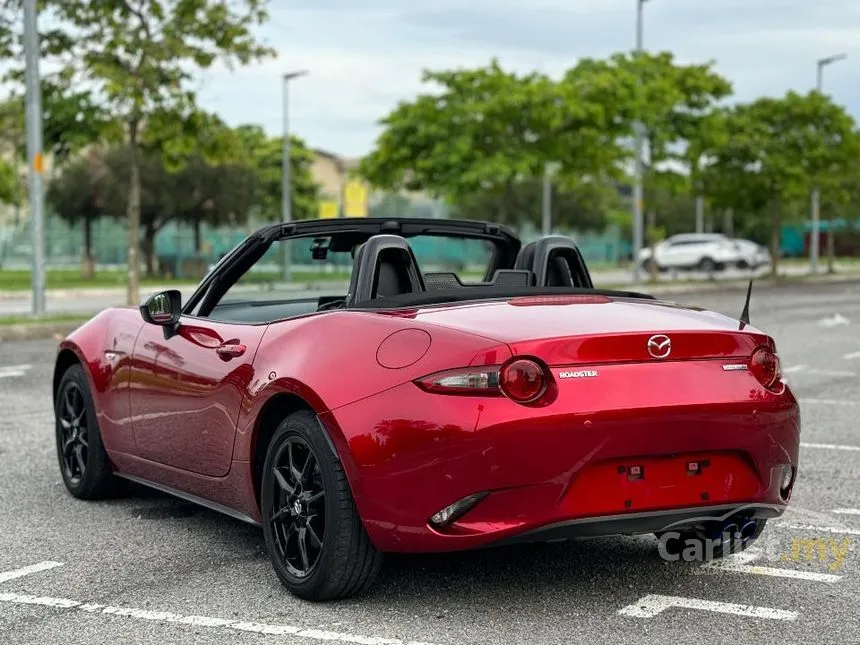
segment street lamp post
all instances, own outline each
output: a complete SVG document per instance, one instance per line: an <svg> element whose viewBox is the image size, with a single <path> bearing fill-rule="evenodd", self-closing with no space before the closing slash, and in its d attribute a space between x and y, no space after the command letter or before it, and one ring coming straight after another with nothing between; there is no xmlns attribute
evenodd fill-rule
<svg viewBox="0 0 860 645"><path fill-rule="evenodd" d="M814 275L818 270L820 243L820 189L815 185L812 193L811 216L810 263L810 270ZM823 71L825 66L843 60L848 57L845 53L817 60L817 81L816 88L819 93L823 93ZM832 251L833 241L832 221L831 225L828 229L828 246Z"/></svg>
<svg viewBox="0 0 860 645"><path fill-rule="evenodd" d="M635 147L635 178L633 192L633 250L632 254L633 266L633 282L638 284L641 280L639 257L644 241L643 194L643 183L644 165L643 158L644 136L644 125L638 120L634 123ZM640 55L643 50L643 12L644 4L649 0L637 0L636 53Z"/></svg>
<svg viewBox="0 0 860 645"><path fill-rule="evenodd" d="M282 168L282 222L287 223L292 221L291 168L291 152L289 118L289 82L309 73L303 70L284 74L282 78L283 82L283 145ZM291 264L288 242L283 245L284 252L283 275L285 282L291 282L292 277Z"/></svg>
<svg viewBox="0 0 860 645"><path fill-rule="evenodd" d="M39 66L38 12L36 0L24 0L24 36L26 71L26 129L28 164L28 197L32 238L32 313L37 316L45 313L45 252L44 229L44 201L42 175L43 167L42 105Z"/></svg>

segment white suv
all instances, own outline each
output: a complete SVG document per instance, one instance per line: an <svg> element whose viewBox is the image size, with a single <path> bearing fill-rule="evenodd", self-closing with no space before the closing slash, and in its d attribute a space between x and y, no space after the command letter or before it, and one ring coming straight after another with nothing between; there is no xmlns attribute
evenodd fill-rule
<svg viewBox="0 0 860 645"><path fill-rule="evenodd" d="M731 267L756 269L770 262L770 256L766 249L755 243L747 240L735 240L721 234L683 234L673 236L655 246L656 265L659 270L683 269L710 272L722 270ZM645 268L649 268L652 260L650 247L640 251L639 260Z"/></svg>

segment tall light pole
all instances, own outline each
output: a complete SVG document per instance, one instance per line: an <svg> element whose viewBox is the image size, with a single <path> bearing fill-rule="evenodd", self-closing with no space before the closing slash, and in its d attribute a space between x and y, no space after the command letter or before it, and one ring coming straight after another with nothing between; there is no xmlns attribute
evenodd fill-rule
<svg viewBox="0 0 860 645"><path fill-rule="evenodd" d="M644 137L644 125L638 120L634 123L635 147L635 178L633 192L633 282L638 284L641 280L639 257L644 241L643 194L643 186L644 164L643 159ZM641 54L643 50L643 12L644 4L649 0L637 0L636 55Z"/></svg>
<svg viewBox="0 0 860 645"><path fill-rule="evenodd" d="M42 177L43 166L42 135L42 107L41 86L39 70L39 51L38 20L36 0L24 0L24 36L26 71L26 122L28 169L28 196L32 242L32 313L37 316L45 313L45 259L44 236L44 199Z"/></svg>
<svg viewBox="0 0 860 645"><path fill-rule="evenodd" d="M810 270L812 274L817 273L818 269L820 242L820 191L817 186L813 188L811 210L812 221L811 225L810 254ZM845 53L817 60L817 81L816 88L819 93L823 93L823 71L825 66L843 60L848 57ZM833 234L831 221L831 225L828 230L828 245L832 246L832 238Z"/></svg>
<svg viewBox="0 0 860 645"><path fill-rule="evenodd" d="M284 74L282 78L283 84L283 145L282 168L282 222L286 223L292 221L291 194L291 152L289 118L289 85L290 81L309 73L304 70ZM284 251L283 278L287 282L291 282L292 277L289 241L283 245Z"/></svg>

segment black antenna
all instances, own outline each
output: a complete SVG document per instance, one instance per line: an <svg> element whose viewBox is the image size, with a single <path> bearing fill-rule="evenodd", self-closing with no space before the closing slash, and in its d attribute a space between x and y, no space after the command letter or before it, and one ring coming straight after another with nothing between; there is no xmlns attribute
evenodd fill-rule
<svg viewBox="0 0 860 645"><path fill-rule="evenodd" d="M746 298L743 310L740 317L740 324L739 330L742 330L745 326L750 325L749 310L753 280L750 280L748 287Z"/></svg>

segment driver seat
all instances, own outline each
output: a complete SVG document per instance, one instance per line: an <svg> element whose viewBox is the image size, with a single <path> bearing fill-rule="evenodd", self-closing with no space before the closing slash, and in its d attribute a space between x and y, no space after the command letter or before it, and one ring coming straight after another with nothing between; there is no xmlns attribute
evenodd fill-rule
<svg viewBox="0 0 860 645"><path fill-rule="evenodd" d="M356 249L351 279L345 302L346 308L352 307L355 303L371 300L382 299L405 294L423 292L425 288L414 254L406 239L396 235L382 234L373 236Z"/></svg>

